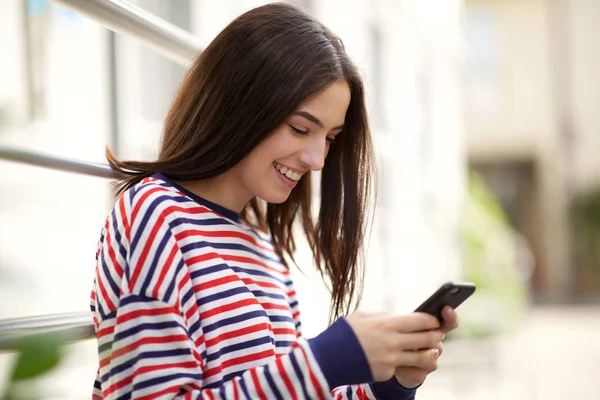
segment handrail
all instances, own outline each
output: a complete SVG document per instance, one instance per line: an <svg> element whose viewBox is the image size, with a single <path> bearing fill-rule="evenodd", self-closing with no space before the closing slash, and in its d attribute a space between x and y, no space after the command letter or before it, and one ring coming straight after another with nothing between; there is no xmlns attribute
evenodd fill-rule
<svg viewBox="0 0 600 400"><path fill-rule="evenodd" d="M202 52L203 48L198 38L186 31L175 26L140 8L122 0L52 0L56 3L63 5L95 20L113 31L131 36L141 40L170 59L180 64L188 66L195 57ZM57 333L66 334L69 340L75 341L89 339L95 337L95 331L90 312L82 313L59 314L36 317L0 320L0 351L13 351L18 341L27 336L49 333ZM29 150L0 145L0 159L59 170L106 178L114 178L119 176L107 165L73 160Z"/></svg>
<svg viewBox="0 0 600 400"><path fill-rule="evenodd" d="M190 33L134 5L122 0L54 0L54 1L91 18L113 31L131 36L143 41L157 51L174 61L187 66L196 56L202 52L203 48L198 38Z"/></svg>
<svg viewBox="0 0 600 400"><path fill-rule="evenodd" d="M119 178L118 174L107 164L86 162L45 154L39 152L23 149L0 145L0 160L5 160L58 170L83 174L105 178Z"/></svg>
<svg viewBox="0 0 600 400"><path fill-rule="evenodd" d="M73 312L75 313L54 314L42 316L0 320L0 352L8 351L12 351L20 340L26 337L48 334L64 334L65 338L71 341L80 341L95 338L95 327L93 321L91 312Z"/></svg>

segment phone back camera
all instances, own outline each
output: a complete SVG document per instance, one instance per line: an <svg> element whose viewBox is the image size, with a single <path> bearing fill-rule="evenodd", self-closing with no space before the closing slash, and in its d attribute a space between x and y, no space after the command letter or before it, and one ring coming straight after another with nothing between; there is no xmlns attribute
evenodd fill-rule
<svg viewBox="0 0 600 400"><path fill-rule="evenodd" d="M460 288L456 287L450 290L450 294L455 295L459 293L460 292Z"/></svg>

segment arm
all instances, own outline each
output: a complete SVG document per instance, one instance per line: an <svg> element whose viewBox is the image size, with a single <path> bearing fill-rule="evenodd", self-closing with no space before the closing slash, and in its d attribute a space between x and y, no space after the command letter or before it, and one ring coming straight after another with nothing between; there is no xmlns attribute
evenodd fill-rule
<svg viewBox="0 0 600 400"><path fill-rule="evenodd" d="M169 224L165 222L167 209L154 209L155 202L144 204L145 216L122 197L107 222L97 263L95 310L96 314L100 364L99 377L103 398L171 398L200 399L237 398L241 399L262 398L330 398L328 379L322 372L316 357L307 341L300 339L293 343L288 354L282 355L266 354L264 366L244 369L243 352L236 353L236 361L224 356L222 364L208 362L215 352L206 342L192 290L189 274ZM210 379L221 365L227 363L240 366L240 374L218 382ZM318 356L322 359L329 359L327 349L338 345L334 329L329 329L319 337L324 349ZM345 383L356 383L351 378L341 376ZM335 370L345 367L339 361Z"/></svg>
<svg viewBox="0 0 600 400"><path fill-rule="evenodd" d="M123 297L114 319L109 319L101 323L98 336L100 352L101 377L104 399L130 398L153 399L241 399L274 398L283 399L328 398L328 386L306 341L300 340L293 344L291 352L273 359L263 366L250 369L217 387L207 387L202 383L212 372L206 368L205 360L199 352L200 344L191 340L185 321L178 308L155 299L130 294ZM203 342L204 335L200 335L198 342Z"/></svg>
<svg viewBox="0 0 600 400"><path fill-rule="evenodd" d="M327 330L336 330L339 337L338 342L345 341L346 345L342 348L331 347L330 343L320 342L321 335L314 339L308 340L325 375L330 377L328 381L333 389L332 394L335 400L357 399L390 400L415 400L416 389L407 389L401 386L394 377L385 382L374 382L367 359L352 329L348 323L340 324L340 319ZM341 360L346 370L351 370L355 372L362 371L360 376L355 377L355 382L372 382L353 385L344 385L344 381L336 377L330 370L335 371L336 365L330 365L333 359ZM319 355L323 353L326 346L328 350L327 359L319 359ZM336 349L341 353L335 354Z"/></svg>
<svg viewBox="0 0 600 400"><path fill-rule="evenodd" d="M332 391L333 398L337 400L355 399L392 400L415 400L416 389L406 389L399 384L395 377L385 382L374 382L367 359L359 342L348 323L343 319L335 322L328 330L330 335L338 336L336 343L345 342L344 348L331 347L329 343L322 341L322 334L308 341L323 372L326 376ZM342 361L341 365L345 366L345 370L353 370L359 375L354 378L355 382L373 382L351 385L344 385L342 380L336 377L336 367L331 360ZM298 303L295 292L291 293L290 306L293 311L298 337L302 336L302 328ZM327 357L319 357L323 352L327 352Z"/></svg>

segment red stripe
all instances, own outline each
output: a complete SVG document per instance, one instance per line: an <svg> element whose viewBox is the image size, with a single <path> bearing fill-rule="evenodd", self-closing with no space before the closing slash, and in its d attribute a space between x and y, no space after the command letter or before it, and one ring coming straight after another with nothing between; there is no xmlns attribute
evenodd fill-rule
<svg viewBox="0 0 600 400"><path fill-rule="evenodd" d="M117 349L112 352L109 357L105 358L100 361L100 366L101 368L109 364L113 358L117 358L123 355L131 352L144 345L155 344L162 344L169 343L184 342L188 340L187 335L168 335L170 336L154 337L146 337L139 340L122 348Z"/></svg>
<svg viewBox="0 0 600 400"><path fill-rule="evenodd" d="M276 284L270 283L271 282L256 281L253 279L245 277L243 279L239 276L234 274L218 278L208 281L203 281L194 286L194 291L197 293L202 290L215 289L219 286L230 284L232 282L237 282L241 281L245 286L252 284L262 288L276 289L276 290L280 291L281 287ZM198 260L189 259L190 265ZM235 286L229 285L228 289Z"/></svg>
<svg viewBox="0 0 600 400"><path fill-rule="evenodd" d="M138 377L143 374L149 372L165 370L171 368L188 368L192 369L197 368L197 364L194 362L184 362L182 363L177 363L165 364L150 366L144 366L136 369L132 375L128 376L120 381L115 383L108 388L103 392L103 396L105 397L117 390L122 388L128 385L132 382L134 378Z"/></svg>
<svg viewBox="0 0 600 400"><path fill-rule="evenodd" d="M237 365L245 363L252 362L276 356L273 349L269 349L264 351L223 361L223 362L211 369L207 369L203 375L204 379L217 374L221 372L222 370L231 366Z"/></svg>
<svg viewBox="0 0 600 400"><path fill-rule="evenodd" d="M97 331L97 338L100 338L110 334L113 334L115 327L114 325L106 328L101 329Z"/></svg>
<svg viewBox="0 0 600 400"><path fill-rule="evenodd" d="M290 394L292 399L296 399L298 398L293 386L287 373L281 361L281 358L277 358L276 361L276 365L279 371L279 373L288 390Z"/></svg>
<svg viewBox="0 0 600 400"><path fill-rule="evenodd" d="M116 309L115 305L112 302L109 295L104 286L101 277L100 273L98 273L98 277L97 282L99 288L102 295L102 297L105 301L109 310L105 310L105 312L108 311L112 311Z"/></svg>
<svg viewBox="0 0 600 400"><path fill-rule="evenodd" d="M251 368L253 369L250 369L250 374L251 376L259 399L265 399L267 398L260 384L255 368Z"/></svg>
<svg viewBox="0 0 600 400"><path fill-rule="evenodd" d="M294 329L282 328L273 328L272 332L273 330L274 335L296 335L296 331Z"/></svg>
<svg viewBox="0 0 600 400"><path fill-rule="evenodd" d="M234 396L234 400L239 400L240 398L239 390L237 386L237 380L235 377L232 381L233 390Z"/></svg>
<svg viewBox="0 0 600 400"><path fill-rule="evenodd" d="M126 217L125 202L125 195L122 195L119 200L119 208L121 221L125 229L125 235L128 242L130 243L130 226L128 221Z"/></svg>
<svg viewBox="0 0 600 400"><path fill-rule="evenodd" d="M224 230L220 230L210 231L195 229L189 229L179 233L174 237L178 240L197 235L205 237L216 238L236 238L244 240L255 246L268 251L273 254L275 254L273 248L264 245L258 242L255 238L250 235L238 231ZM283 270L279 272L283 273Z"/></svg>
<svg viewBox="0 0 600 400"><path fill-rule="evenodd" d="M251 298L240 300L236 302L226 304L222 306L212 308L203 312L200 312L200 319L205 319L226 312L242 308L243 307L253 305L260 305L260 304L255 297Z"/></svg>
<svg viewBox="0 0 600 400"><path fill-rule="evenodd" d="M193 287L195 292L197 293L202 290L212 289L222 285L225 285L232 282L240 281L242 279L236 275L229 275L223 277L208 281L203 281L199 283Z"/></svg>
<svg viewBox="0 0 600 400"><path fill-rule="evenodd" d="M281 310L288 311L290 310L289 305L285 304L279 304L267 302L262 302L261 304L265 310Z"/></svg>
<svg viewBox="0 0 600 400"><path fill-rule="evenodd" d="M167 306L167 307L147 309L135 309L131 311L124 314L118 315L116 319L116 325L121 324L136 318L147 316L152 316L152 317L160 315L173 314L179 316L178 310L173 306Z"/></svg>
<svg viewBox="0 0 600 400"><path fill-rule="evenodd" d="M196 263L216 260L221 261L231 261L239 263L244 263L253 265L258 266L281 275L282 272L258 260L249 257L239 256L224 254L218 254L214 252L211 252L188 258L188 266ZM280 290L281 290L281 286L275 286Z"/></svg>
<svg viewBox="0 0 600 400"><path fill-rule="evenodd" d="M161 268L160 274L157 282L153 290L153 297L158 299L158 292L159 288L161 288L165 278L167 274L170 270L174 259L179 249L179 247L175 244L172 248L167 259L164 264Z"/></svg>
<svg viewBox="0 0 600 400"><path fill-rule="evenodd" d="M321 386L318 380L314 374L312 367L307 354L304 348L300 346L297 346L298 342L296 342L291 346L294 347L299 347L305 360L306 365L308 366L309 374L310 379L313 386L317 391L317 393L319 397L319 399L325 400L325 395Z"/></svg>
<svg viewBox="0 0 600 400"><path fill-rule="evenodd" d="M111 261L120 279L123 275L123 269L116 259L116 255L113 247L110 232L110 227L108 219L105 226L106 230L106 236L105 238L107 246L107 250Z"/></svg>
<svg viewBox="0 0 600 400"><path fill-rule="evenodd" d="M136 285L138 279L145 266L146 259L150 253L157 235L161 227L166 224L164 222L164 217L162 213L158 217L158 218L151 230L149 235L147 239L144 243L144 247L136 264L134 267L134 271L131 278L130 285L130 291L133 292Z"/></svg>
<svg viewBox="0 0 600 400"><path fill-rule="evenodd" d="M171 393L177 393L182 389L178 386L174 386L174 387L167 388L157 392L144 396L140 397L136 397L136 399L141 400L148 400L152 399L159 398L164 395Z"/></svg>
<svg viewBox="0 0 600 400"><path fill-rule="evenodd" d="M234 338L241 340L241 336L260 331L264 330L269 329L268 324L264 323L256 324L252 326L246 327L239 329L223 333L217 336L206 341L206 346L211 347L217 345L222 341Z"/></svg>

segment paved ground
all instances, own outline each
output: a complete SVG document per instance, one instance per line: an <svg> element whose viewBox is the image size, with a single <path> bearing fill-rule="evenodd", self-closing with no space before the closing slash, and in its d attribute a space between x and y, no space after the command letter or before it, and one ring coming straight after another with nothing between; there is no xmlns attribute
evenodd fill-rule
<svg viewBox="0 0 600 400"><path fill-rule="evenodd" d="M420 391L419 400L437 399L452 400L488 399L493 400L509 399L516 400L525 399L529 400L600 399L600 394L597 381L600 377L600 339L600 307L534 308L520 333L490 342L472 343L448 343L440 368Z"/></svg>

